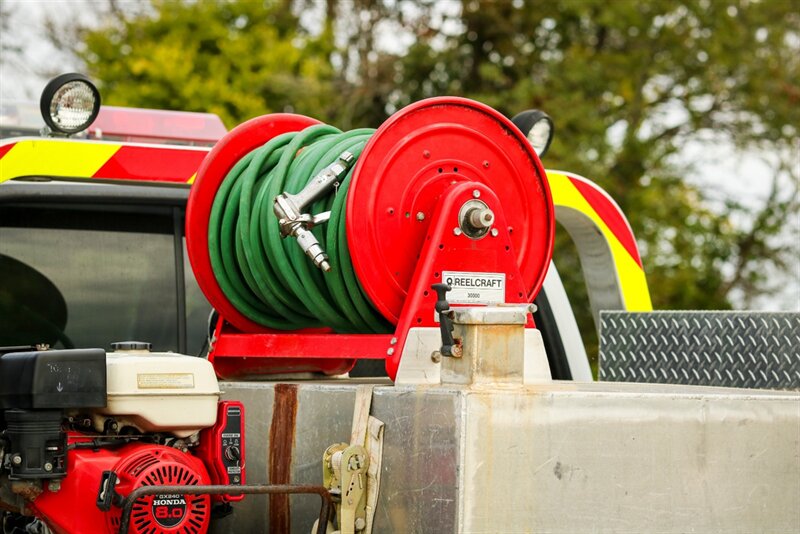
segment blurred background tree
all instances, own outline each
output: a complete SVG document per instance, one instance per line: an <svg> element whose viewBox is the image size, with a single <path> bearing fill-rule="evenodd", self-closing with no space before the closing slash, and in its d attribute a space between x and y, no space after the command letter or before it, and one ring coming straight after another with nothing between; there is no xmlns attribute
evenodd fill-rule
<svg viewBox="0 0 800 534"><path fill-rule="evenodd" d="M605 188L627 213L638 238L655 307L665 309L722 309L751 306L754 298L777 293L788 277L800 277L800 229L798 191L800 180L800 14L791 0L653 0L646 2L594 0L515 1L247 0L156 0L136 5L107 0L100 23L66 30L62 20L50 21L50 37L59 47L73 50L100 85L108 104L217 112L230 127L254 116L281 110L308 114L345 129L379 125L390 113L415 100L436 95L460 95L483 101L509 116L533 106L553 115L557 134L544 165L585 175ZM724 186L706 187L684 179L692 170L685 151L722 144L764 155L771 171L755 177L764 198L734 202ZM569 239L561 230L557 245L557 262L579 315L579 322L593 346L591 317L576 255L569 250Z"/></svg>

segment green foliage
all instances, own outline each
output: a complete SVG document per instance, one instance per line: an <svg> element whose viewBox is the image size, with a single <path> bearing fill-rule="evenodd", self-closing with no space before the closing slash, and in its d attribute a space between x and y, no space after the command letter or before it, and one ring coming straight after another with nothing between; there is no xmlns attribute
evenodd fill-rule
<svg viewBox="0 0 800 534"><path fill-rule="evenodd" d="M352 0L181 1L155 0L137 13L117 12L106 25L81 33L77 48L91 74L102 81L109 103L216 112L231 126L255 115L291 109L346 128L378 125L392 111L420 98L445 94L464 95L484 102L509 115L536 106L554 116L558 133L544 164L585 175L607 189L628 215L639 241L656 308L730 308L735 294L740 305L761 292L773 290L767 272L797 271L798 243L786 239L786 226L797 224L800 103L800 14L789 0L653 0L646 2L595 0L556 0L549 2L466 1L462 3ZM760 177L771 192L757 209L719 200L719 191L701 190L684 178L693 169L676 156L696 140L733 142L740 150L766 150L778 155L773 175ZM562 271L579 302L583 300L576 257L567 255L568 240L561 235L556 249L563 262ZM580 323L590 324L588 305L578 305ZM408 47L393 44L402 36L413 37Z"/></svg>
<svg viewBox="0 0 800 534"><path fill-rule="evenodd" d="M296 110L314 112L327 109L331 102L333 70L328 59L332 49L327 38L311 36L299 27L297 18L284 2L228 2L220 0L182 3L158 0L153 2L151 11L131 16L121 16L112 24L98 30L87 30L82 33L80 56L85 60L88 70L101 81L108 103L217 113L231 127L246 119L266 113Z"/></svg>

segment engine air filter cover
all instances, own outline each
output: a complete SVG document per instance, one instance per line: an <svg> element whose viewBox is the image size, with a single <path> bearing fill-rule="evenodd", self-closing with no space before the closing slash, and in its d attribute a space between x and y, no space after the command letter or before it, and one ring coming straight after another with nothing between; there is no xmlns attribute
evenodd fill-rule
<svg viewBox="0 0 800 534"><path fill-rule="evenodd" d="M106 353L101 349L73 349L8 353L0 356L0 409L56 409L106 407Z"/></svg>

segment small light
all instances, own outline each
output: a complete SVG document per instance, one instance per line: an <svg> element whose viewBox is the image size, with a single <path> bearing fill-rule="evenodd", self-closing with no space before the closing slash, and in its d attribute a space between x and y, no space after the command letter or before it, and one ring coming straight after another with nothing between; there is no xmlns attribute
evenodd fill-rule
<svg viewBox="0 0 800 534"><path fill-rule="evenodd" d="M554 130L554 125L552 120L547 114L542 111L533 109L521 112L512 118L512 122L516 125L529 141L534 150L540 158L545 155L552 141Z"/></svg>
<svg viewBox="0 0 800 534"><path fill-rule="evenodd" d="M63 134L73 134L85 130L96 118L99 112L101 99L99 92L92 82L86 77L77 73L67 73L56 77L49 82L43 91L40 102L40 108L44 121L51 130Z"/></svg>

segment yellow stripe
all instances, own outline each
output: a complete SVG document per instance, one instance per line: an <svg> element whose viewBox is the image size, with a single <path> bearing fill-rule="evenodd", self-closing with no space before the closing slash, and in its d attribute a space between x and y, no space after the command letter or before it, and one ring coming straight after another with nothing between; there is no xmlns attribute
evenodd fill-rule
<svg viewBox="0 0 800 534"><path fill-rule="evenodd" d="M26 176L69 177L74 178L91 178L120 148L121 144L74 141L76 140L37 139L19 141L0 161L0 183L14 178Z"/></svg>
<svg viewBox="0 0 800 534"><path fill-rule="evenodd" d="M190 178L187 182L187 184L193 184L196 178L197 174L196 171Z"/></svg>
<svg viewBox="0 0 800 534"><path fill-rule="evenodd" d="M577 210L588 216L602 233L606 241L609 245L616 270L626 311L652 311L652 305L644 272L601 218L566 175L548 171L547 175L553 199L555 205L567 207Z"/></svg>

